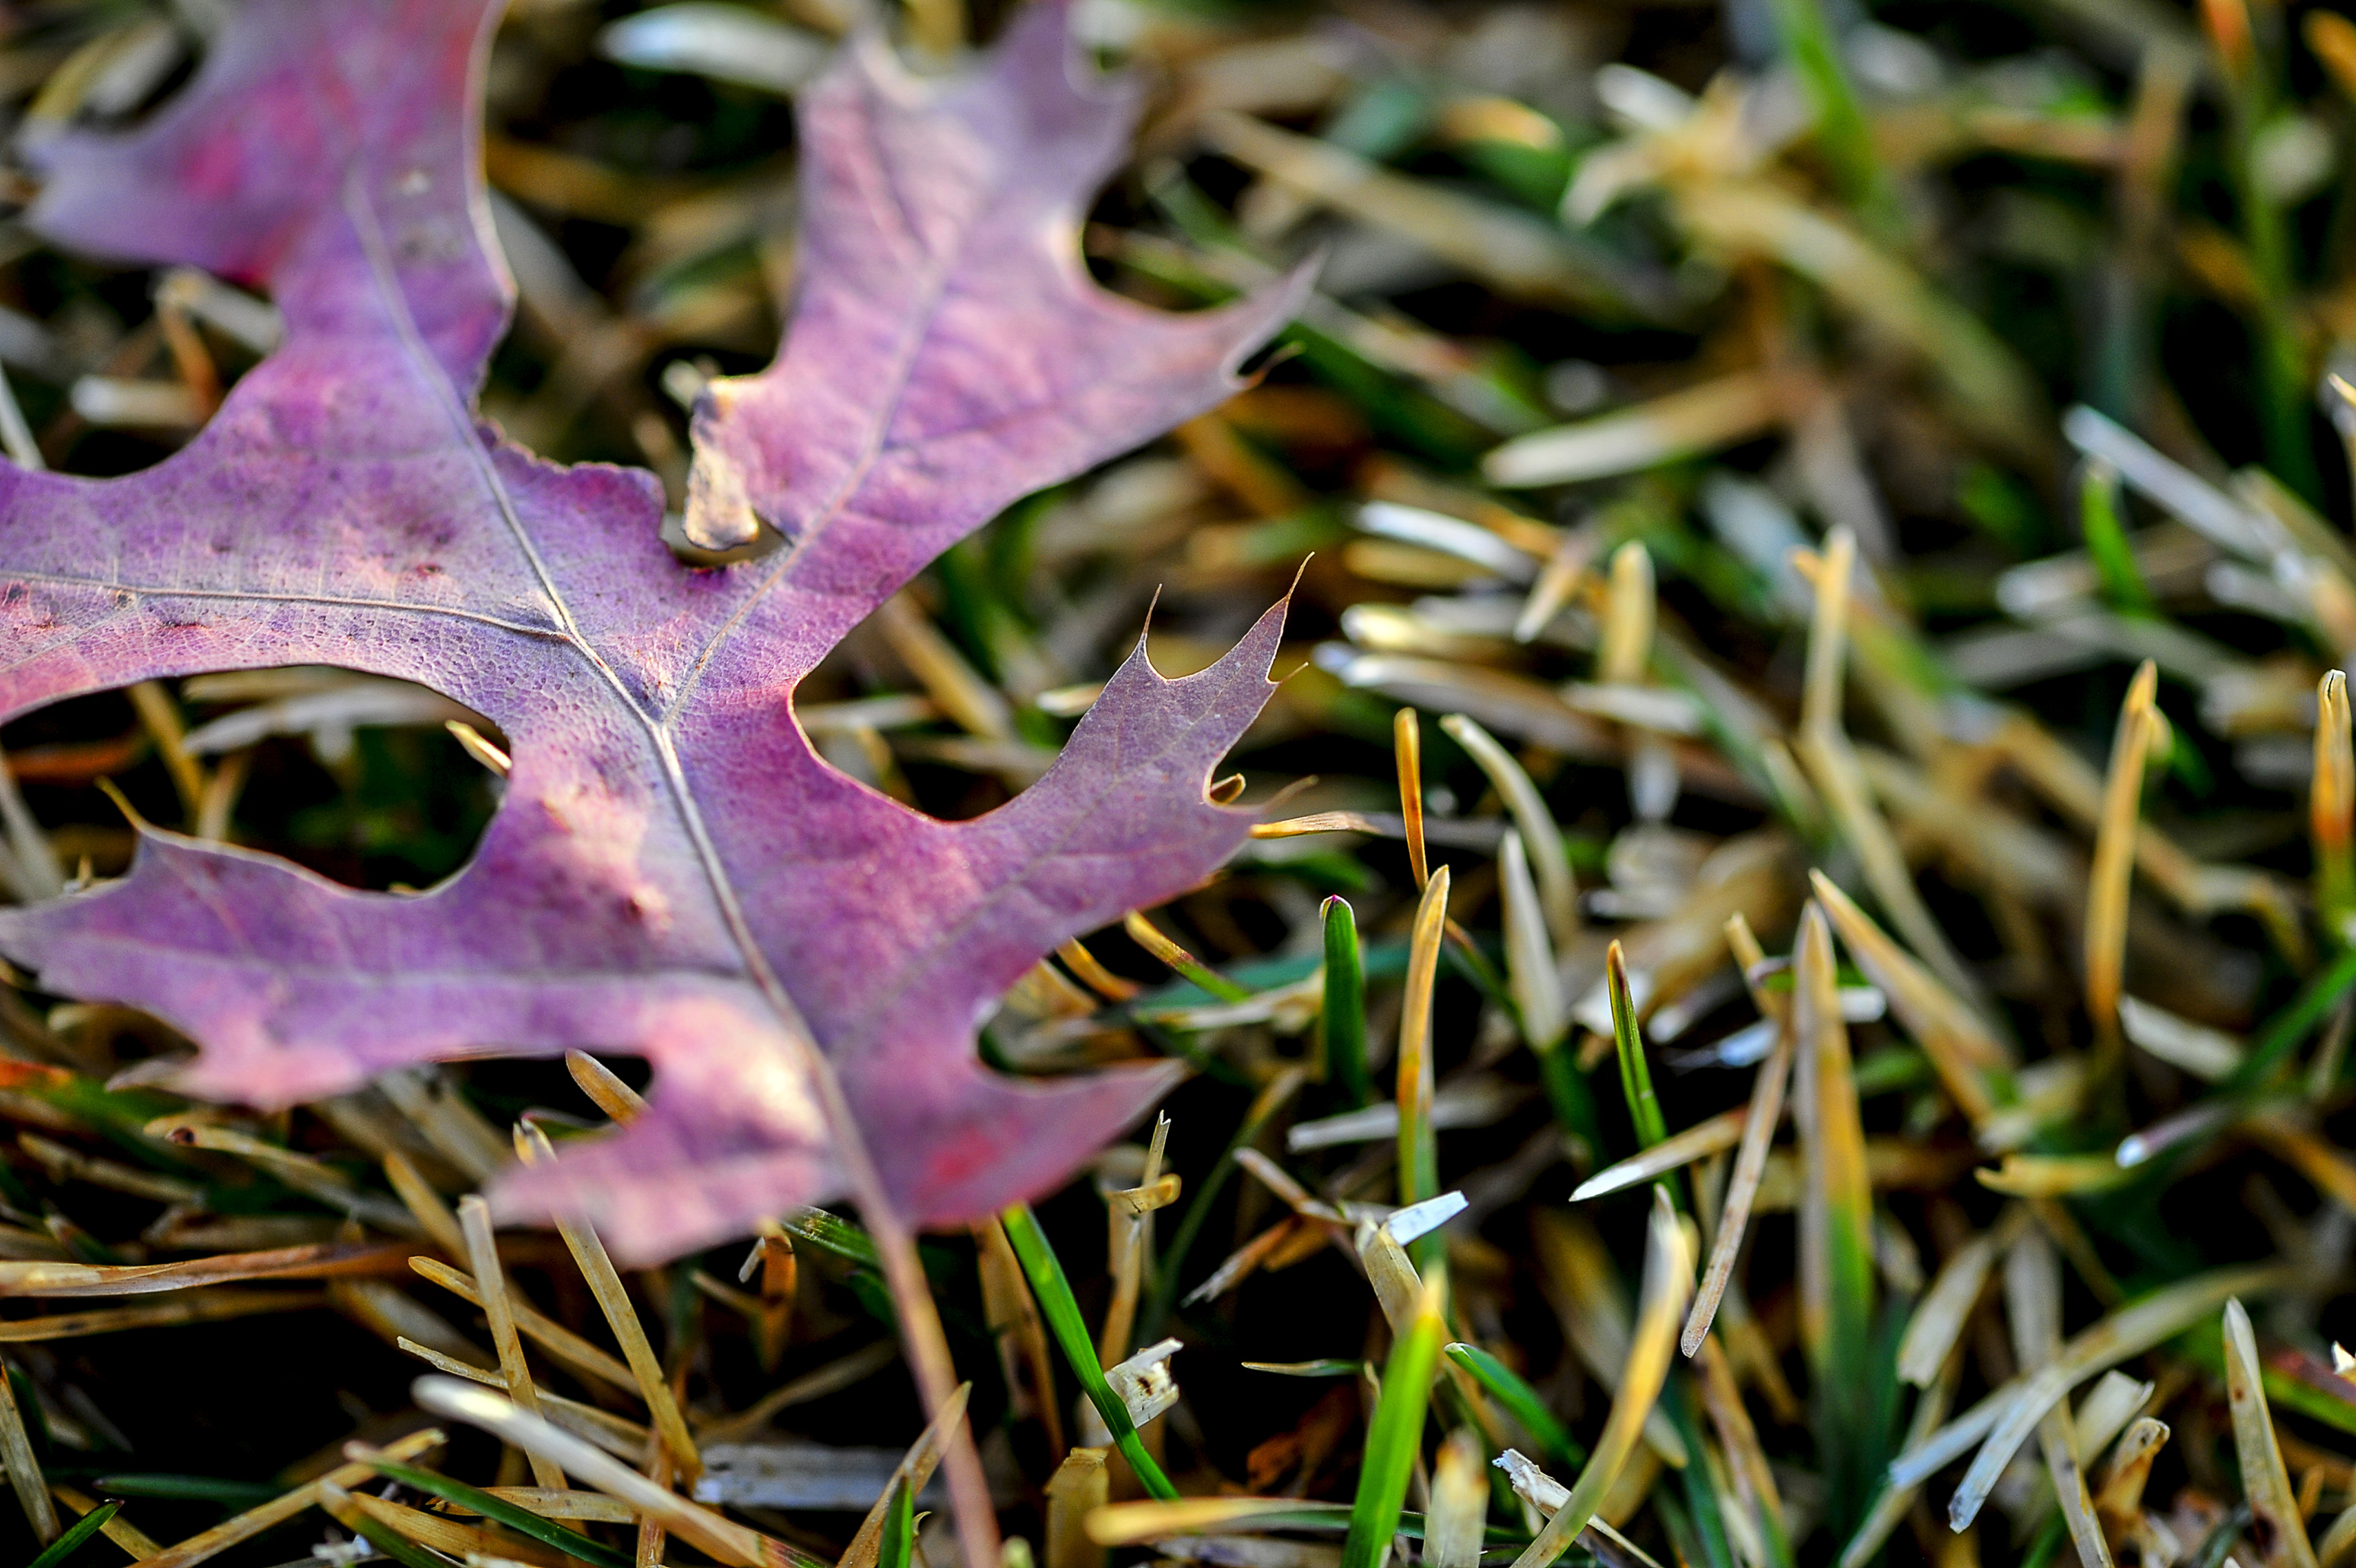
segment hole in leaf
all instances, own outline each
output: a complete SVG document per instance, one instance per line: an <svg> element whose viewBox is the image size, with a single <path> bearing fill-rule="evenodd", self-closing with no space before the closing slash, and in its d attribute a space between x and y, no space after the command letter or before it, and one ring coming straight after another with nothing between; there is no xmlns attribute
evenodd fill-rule
<svg viewBox="0 0 2356 1568"><path fill-rule="evenodd" d="M43 708L0 729L0 746L65 875L117 876L128 866L135 837L101 780L154 824L280 855L346 886L372 890L426 887L455 873L472 855L498 801L499 778L484 759L509 751L509 739L486 718L423 686L327 667L308 666L209 674L80 697ZM472 730L471 741L452 731L454 723Z"/></svg>

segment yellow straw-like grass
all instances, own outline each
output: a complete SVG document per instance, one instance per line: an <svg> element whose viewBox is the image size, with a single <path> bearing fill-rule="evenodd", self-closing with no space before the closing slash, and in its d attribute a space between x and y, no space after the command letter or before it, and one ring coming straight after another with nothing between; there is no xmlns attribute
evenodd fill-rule
<svg viewBox="0 0 2356 1568"><path fill-rule="evenodd" d="M2087 894L2084 945L2085 996L2090 1015L2101 1037L2115 1042L2126 947L2127 906L2146 756L2164 726L2154 705L2158 676L2157 664L2147 660L2136 671L2122 706L2105 784Z"/></svg>
<svg viewBox="0 0 2356 1568"><path fill-rule="evenodd" d="M1414 707L1402 706L1394 715L1393 738L1406 843L1411 870L1419 889L1424 886L1430 877L1423 825L1424 809L1421 772L1419 721Z"/></svg>
<svg viewBox="0 0 2356 1568"><path fill-rule="evenodd" d="M2267 1568L2317 1568L2317 1556L2305 1530L2304 1513L2290 1485L2263 1388L2262 1369L2248 1315L2238 1299L2231 1299L2223 1307L2223 1345L2227 1388L2236 1449L2245 1496L2255 1522L2263 1528L2259 1539Z"/></svg>
<svg viewBox="0 0 2356 1568"><path fill-rule="evenodd" d="M1692 1276L1692 1262L1681 1227L1665 1193L1656 1187L1649 1230L1643 1299L1626 1362L1606 1423L1564 1504L1515 1561L1513 1568L1549 1568L1592 1519L1636 1444L1665 1380Z"/></svg>
<svg viewBox="0 0 2356 1568"><path fill-rule="evenodd" d="M538 1416L539 1407L536 1387L524 1357L502 1263L498 1256L487 1204L480 1196L471 1195L460 1200L458 1216L472 1268L509 1397L526 1413ZM548 1488L564 1488L567 1484L562 1471L542 1455L526 1452L536 1484Z"/></svg>
<svg viewBox="0 0 2356 1568"><path fill-rule="evenodd" d="M684 1417L618 1273L595 1231L584 1222L559 1217L554 1222L614 1334L673 1466L680 1477L691 1484L701 1472L701 1462ZM519 1129L519 1148L529 1163L553 1162L554 1151L540 1128ZM533 1402L518 1399L529 1410ZM541 1485L557 1485L541 1477ZM477 1254L478 1270L484 1261Z"/></svg>

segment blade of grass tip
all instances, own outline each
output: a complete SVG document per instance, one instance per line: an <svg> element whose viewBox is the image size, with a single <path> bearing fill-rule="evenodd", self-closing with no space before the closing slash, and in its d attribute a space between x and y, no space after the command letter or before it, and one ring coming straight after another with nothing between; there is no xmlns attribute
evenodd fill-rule
<svg viewBox="0 0 2356 1568"><path fill-rule="evenodd" d="M630 1568L630 1557L575 1531L562 1527L514 1502L424 1468L388 1457L384 1452L356 1442L345 1445L346 1458L418 1492L440 1498L598 1568Z"/></svg>
<svg viewBox="0 0 2356 1568"><path fill-rule="evenodd" d="M346 1463L318 1479L294 1488L177 1544L143 1562L143 1568L191 1568L316 1506L320 1487L330 1484L347 1487L363 1485L375 1472L369 1464ZM403 1437L385 1446L384 1455L404 1462L443 1445L447 1441L440 1430L430 1429Z"/></svg>
<svg viewBox="0 0 2356 1568"><path fill-rule="evenodd" d="M1076 937L1058 947L1055 953L1078 980L1106 1001L1118 1004L1132 1000L1141 993L1142 987L1136 983L1112 973Z"/></svg>
<svg viewBox="0 0 2356 1568"><path fill-rule="evenodd" d="M1470 1375L1554 1462L1574 1467L1586 1462L1587 1453L1529 1383L1488 1351L1469 1344L1451 1343L1443 1348L1449 1360Z"/></svg>
<svg viewBox="0 0 2356 1568"><path fill-rule="evenodd" d="M609 1119L618 1124L626 1124L645 1110L646 1102L643 1097L597 1059L584 1052L572 1050L565 1053L565 1065L575 1084Z"/></svg>
<svg viewBox="0 0 2356 1568"><path fill-rule="evenodd" d="M1423 793L1421 780L1419 721L1414 707L1403 707L1395 714L1393 728L1394 747L1401 802L1403 830L1410 867L1419 890L1430 878L1423 824Z"/></svg>
<svg viewBox="0 0 2356 1568"><path fill-rule="evenodd" d="M1320 1027L1327 1070L1354 1108L1365 1106L1373 1096L1366 1067L1365 992L1363 965L1354 908L1338 895L1328 897L1322 908L1324 966L1324 986Z"/></svg>
<svg viewBox="0 0 2356 1568"><path fill-rule="evenodd" d="M20 1407L4 1363L0 1363L0 1458L37 1541L47 1544L58 1538L60 1526Z"/></svg>
<svg viewBox="0 0 2356 1568"><path fill-rule="evenodd" d="M1413 1317L1393 1346L1381 1381L1381 1390L1368 1429L1361 1471L1343 1552L1342 1568L1382 1568L1387 1563L1412 1471L1420 1455L1421 1438L1444 1333L1442 1282L1436 1276L1425 1281Z"/></svg>
<svg viewBox="0 0 2356 1568"><path fill-rule="evenodd" d="M1044 1545L1044 1568L1103 1568L1107 1551L1088 1537L1086 1522L1089 1515L1109 1501L1109 1474L1106 1464L1108 1449L1078 1446L1068 1452L1045 1487L1047 1509Z"/></svg>
<svg viewBox="0 0 2356 1568"><path fill-rule="evenodd" d="M2248 1315L2238 1299L2231 1299L2223 1308L2223 1334L2228 1392L2236 1449L2246 1498L2255 1520L2263 1526L2264 1561L2267 1568L2317 1568L2317 1557L2306 1531L2303 1514L2289 1482L2263 1388L2262 1370Z"/></svg>
<svg viewBox="0 0 2356 1568"><path fill-rule="evenodd" d="M539 1416L538 1393L523 1354L502 1264L498 1256L487 1204L478 1194L461 1198L457 1210L471 1265L509 1398L528 1415ZM541 1455L526 1453L537 1486L560 1489L568 1486L562 1472Z"/></svg>
<svg viewBox="0 0 2356 1568"><path fill-rule="evenodd" d="M1655 583L1649 553L1639 540L1629 540L1616 548L1611 560L1604 623L1601 628L1596 669L1598 682L1612 685L1633 685L1644 682L1657 617Z"/></svg>
<svg viewBox="0 0 2356 1568"><path fill-rule="evenodd" d="M1506 805L1532 863L1547 931L1556 943L1568 943L1579 930L1575 886L1564 842L1540 792L1515 758L1481 725L1465 714L1454 714L1442 717L1440 727L1461 745L1493 784Z"/></svg>
<svg viewBox="0 0 2356 1568"><path fill-rule="evenodd" d="M1498 863L1508 989L1519 1015L1523 1034L1534 1051L1542 1056L1559 1047L1568 1026L1567 1009L1555 955L1519 831L1508 828L1502 840Z"/></svg>
<svg viewBox="0 0 2356 1568"><path fill-rule="evenodd" d="M1846 527L1829 532L1823 555L1805 575L1815 588L1805 671L1802 724L1794 745L1878 900L1913 950L1959 993L1976 998L1979 990L1924 905L1903 856L1873 802L1872 791L1842 725L1842 697L1855 542ZM1795 551L1794 565L1810 557Z"/></svg>
<svg viewBox="0 0 2356 1568"><path fill-rule="evenodd" d="M543 1456L551 1467L579 1476L584 1482L663 1520L669 1530L712 1556L738 1568L809 1568L819 1561L659 1487L616 1458L561 1430L492 1391L454 1379L428 1375L414 1381L412 1393L419 1406L436 1415L475 1425L509 1445Z"/></svg>
<svg viewBox="0 0 2356 1568"><path fill-rule="evenodd" d="M1891 1011L1923 1049L1958 1108L1976 1125L1993 1110L1997 1097L1988 1079L1994 1074L2001 1083L2011 1075L2012 1054L1964 1000L1895 942L1819 869L1809 873L1815 895L1857 964L1885 994Z"/></svg>
<svg viewBox="0 0 2356 1568"><path fill-rule="evenodd" d="M1430 1122L1436 1079L1431 1049L1433 993L1446 922L1451 872L1444 865L1437 868L1425 885L1412 929L1396 1061L1396 1090L1399 1114L1398 1143L1398 1190L1399 1206L1403 1208L1439 1195L1436 1162L1436 1133ZM1419 1259L1430 1248L1419 1247Z"/></svg>
<svg viewBox="0 0 2356 1568"><path fill-rule="evenodd" d="M2171 1434L2169 1426L2150 1416L2136 1419L2114 1448L2096 1498L2096 1514L2110 1539L2129 1540L2141 1523L2143 1496L2152 1465ZM2319 1550L2319 1563L2329 1563L2329 1537Z"/></svg>
<svg viewBox="0 0 2356 1568"><path fill-rule="evenodd" d="M1803 911L1794 963L1795 1113L1802 1143L1804 1183L1800 1212L1800 1288L1802 1336L1816 1376L1829 1390L1837 1384L1851 1393L1862 1392L1858 1380L1840 1380L1837 1360L1868 1343L1875 1307L1870 1182L1846 1025L1841 1015L1830 928L1821 908L1812 900Z"/></svg>
<svg viewBox="0 0 2356 1568"><path fill-rule="evenodd" d="M2006 1260L2006 1297L2015 1354L2023 1368L2032 1370L2051 1362L2061 1347L2062 1278L2060 1259L2043 1231L2029 1226L2015 1241ZM2067 1400L2059 1402L2041 1417L2038 1427L2039 1440L2064 1522L2083 1568L2111 1568L2112 1562L2077 1455L2077 1442Z"/></svg>
<svg viewBox="0 0 2356 1568"><path fill-rule="evenodd" d="M648 1413L680 1477L691 1485L701 1472L701 1463L685 1419L619 1274L601 1240L585 1222L559 1218L554 1224L603 1313L634 1377ZM536 1126L519 1125L517 1151L528 1165L553 1162L556 1155L544 1132Z"/></svg>
<svg viewBox="0 0 2356 1568"><path fill-rule="evenodd" d="M27 1564L27 1568L54 1568L64 1563L112 1520L122 1506L121 1501L110 1500L100 1505L57 1537Z"/></svg>
<svg viewBox="0 0 2356 1568"><path fill-rule="evenodd" d="M1245 1002L1254 993L1248 989L1211 970L1152 924L1141 912L1131 911L1124 917L1124 929L1140 947L1176 973L1205 992L1226 1002Z"/></svg>
<svg viewBox="0 0 2356 1568"><path fill-rule="evenodd" d="M1681 1349L1692 1358L1704 1344L1737 1260L1782 1111L1796 1050L1796 1036L1788 1022L1780 1026L1769 1055L1761 1064L1744 1121L1740 1141L1719 1218L1717 1233L1706 1270L1681 1337Z"/></svg>
<svg viewBox="0 0 2356 1568"><path fill-rule="evenodd" d="M1648 1149L1666 1139L1665 1124L1654 1090L1628 981L1624 953L1616 939L1606 951L1607 989L1621 1079L1640 1149Z"/></svg>
<svg viewBox="0 0 2356 1568"><path fill-rule="evenodd" d="M383 1164L389 1185L415 1219L426 1237L452 1261L466 1261L469 1256L463 1230L455 1214L406 1155L395 1149L386 1154Z"/></svg>
<svg viewBox="0 0 2356 1568"><path fill-rule="evenodd" d="M1643 1297L1627 1359L1606 1423L1565 1502L1514 1563L1514 1568L1549 1568L1593 1517L1634 1446L1665 1380L1692 1277L1692 1263L1682 1228L1666 1194L1656 1187L1649 1229Z"/></svg>
<svg viewBox="0 0 2356 1568"><path fill-rule="evenodd" d="M1425 1520L1423 1563L1430 1568L1479 1568L1490 1489L1483 1473L1483 1456L1479 1434L1467 1426L1451 1433L1440 1447L1431 1480L1430 1504Z"/></svg>
<svg viewBox="0 0 2356 1568"><path fill-rule="evenodd" d="M1002 1212L1001 1221L1053 1337L1141 1485L1154 1498L1175 1499L1179 1494L1140 1440L1125 1404L1106 1380L1092 1340L1056 1255L1028 1206L1015 1206Z"/></svg>
<svg viewBox="0 0 2356 1568"><path fill-rule="evenodd" d="M2117 1016L2125 956L2128 897L2147 753L2157 737L2157 663L2147 660L2133 679L2120 712L2105 786L2087 894L2084 958L2086 1003L2106 1058L2121 1049Z"/></svg>
<svg viewBox="0 0 2356 1568"><path fill-rule="evenodd" d="M2315 738L2310 813L2319 918L2335 940L2349 941L2346 921L2356 910L2356 855L2351 855L2351 835L2356 835L2356 745L2351 745L2351 708L2345 672L2336 669L2327 672L2319 682L2319 721Z"/></svg>
<svg viewBox="0 0 2356 1568"><path fill-rule="evenodd" d="M1922 1443L1907 1449L1890 1465L1892 1478L1901 1484L1918 1483L1986 1436L1948 1506L1951 1527L1959 1530L1972 1524L1997 1479L2047 1409L2079 1382L2165 1341L2216 1310L2230 1297L2281 1288L2293 1281L2297 1271L2281 1264L2222 1269L2171 1285L2115 1312L2072 1338L2053 1363L2008 1382Z"/></svg>

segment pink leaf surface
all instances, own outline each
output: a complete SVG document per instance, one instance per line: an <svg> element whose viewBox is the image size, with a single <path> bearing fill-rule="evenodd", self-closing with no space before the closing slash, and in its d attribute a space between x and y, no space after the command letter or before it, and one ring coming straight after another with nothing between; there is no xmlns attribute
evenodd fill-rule
<svg viewBox="0 0 2356 1568"><path fill-rule="evenodd" d="M645 1055L657 1069L649 1111L626 1131L503 1179L494 1197L508 1215L584 1214L627 1256L648 1260L722 1239L843 1187L809 1041L817 1042L892 1196L916 1223L959 1223L1054 1186L1175 1081L1165 1064L1018 1083L979 1064L972 1032L999 994L1055 944L1196 884L1242 841L1249 815L1206 802L1209 772L1264 704L1281 606L1213 668L1171 682L1132 655L1042 779L1005 807L967 823L926 818L829 769L793 718L793 688L841 637L943 550L1017 498L1130 448L1225 398L1240 359L1288 318L1291 292L1173 317L1098 292L1076 258L1082 206L1120 156L1136 112L1131 91L1072 61L1060 5L1032 5L980 70L941 89L912 82L878 46L853 47L804 101L801 287L784 353L761 375L715 383L697 413L690 533L723 542L773 526L783 548L717 571L683 567L659 542L662 494L645 472L542 463L476 419L472 400L512 303L477 177L479 87L496 7L483 0L247 0L186 91L134 134L53 142L33 222L61 244L133 261L192 263L272 291L289 330L188 446L146 472L102 481L0 467L0 715L146 678L293 663L327 663L429 684L493 718L515 742L515 771L475 860L419 897L359 893L261 855L147 830L129 875L93 890L0 914L0 946L57 991L146 1007L201 1044L179 1087L269 1107L345 1090L382 1070L434 1058L585 1049Z"/></svg>

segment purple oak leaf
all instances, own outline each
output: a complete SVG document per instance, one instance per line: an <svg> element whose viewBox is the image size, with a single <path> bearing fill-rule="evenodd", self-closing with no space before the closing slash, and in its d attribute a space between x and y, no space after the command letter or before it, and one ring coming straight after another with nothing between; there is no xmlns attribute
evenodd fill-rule
<svg viewBox="0 0 2356 1568"><path fill-rule="evenodd" d="M1133 654L1038 783L996 812L955 824L916 814L823 766L792 714L794 687L842 636L948 545L1016 499L1145 441L1226 396L1238 361L1289 317L1291 291L1173 317L1098 292L1076 259L1082 204L1122 155L1135 95L1073 61L1060 5L1033 5L978 73L937 90L908 80L878 46L854 46L805 100L800 291L785 351L762 375L715 383L697 414L690 533L721 544L776 529L782 549L717 571L685 568L659 542L661 491L645 472L541 463L476 419L472 400L512 303L479 187L476 123L494 0L247 0L185 92L134 134L53 142L33 222L59 242L121 258L195 264L273 292L288 332L194 442L149 471L102 482L0 467L0 716L140 679L289 663L327 663L426 683L491 717L515 740L514 773L476 858L451 880L413 897L351 891L265 856L148 830L123 880L0 916L0 946L60 992L146 1007L200 1043L181 1088L268 1107L350 1089L379 1071L430 1058L584 1049L644 1055L657 1069L650 1108L626 1130L498 1185L504 1213L584 1215L632 1259L674 1254L843 1190L823 1070L908 1219L960 1223L1054 1186L1170 1087L1178 1069L1158 1063L1044 1082L1002 1079L975 1059L973 1029L1001 993L1056 943L1196 884L1242 841L1248 817L1205 800L1209 772L1264 703L1281 606L1210 670L1168 682Z"/></svg>

